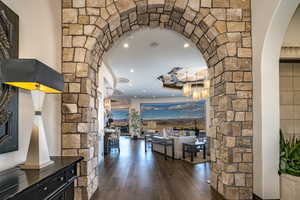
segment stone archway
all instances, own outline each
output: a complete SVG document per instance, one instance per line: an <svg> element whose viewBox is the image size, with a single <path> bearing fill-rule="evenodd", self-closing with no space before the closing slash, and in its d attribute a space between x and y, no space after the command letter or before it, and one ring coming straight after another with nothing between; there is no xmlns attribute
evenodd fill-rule
<svg viewBox="0 0 300 200"><path fill-rule="evenodd" d="M230 0L200 0L120 0L116 1L110 0L63 0L63 15L62 19L63 35L63 48L62 71L65 77L65 89L62 99L62 155L81 155L85 157L79 168L80 174L77 190L77 198L89 199L98 186L97 174L98 156L96 151L98 144L98 128L97 113L99 101L97 91L98 83L97 79L98 67L102 60L103 53L108 50L115 41L126 32L134 31L144 26L166 28L171 29L183 35L193 41L202 53L208 64L211 83L211 95L210 99L212 123L208 134L212 138L211 153L212 167L211 186L228 199L252 199L252 74L251 59L252 55L251 38L251 18L250 1Z"/></svg>
<svg viewBox="0 0 300 200"><path fill-rule="evenodd" d="M253 137L254 145L254 176L253 183L254 193L262 199L280 199L280 180L278 172L279 164L279 133L280 127L279 72L279 67L280 53L284 37L290 21L300 1L300 0L293 0L289 1L279 0L271 3L265 2L256 2L252 4L253 8L253 14L255 22L253 25L253 38L255 38L253 44L253 61L255 68L253 68L253 75L255 84L253 105L254 109L254 133Z"/></svg>

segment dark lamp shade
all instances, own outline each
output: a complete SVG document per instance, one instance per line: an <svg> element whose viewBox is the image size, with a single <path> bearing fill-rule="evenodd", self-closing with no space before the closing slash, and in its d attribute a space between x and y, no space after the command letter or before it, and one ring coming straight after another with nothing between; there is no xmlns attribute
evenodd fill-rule
<svg viewBox="0 0 300 200"><path fill-rule="evenodd" d="M6 60L0 60L0 82L11 85L28 90L40 90L46 93L61 93L64 89L64 80L63 75L59 73L43 63L35 59L10 59Z"/></svg>

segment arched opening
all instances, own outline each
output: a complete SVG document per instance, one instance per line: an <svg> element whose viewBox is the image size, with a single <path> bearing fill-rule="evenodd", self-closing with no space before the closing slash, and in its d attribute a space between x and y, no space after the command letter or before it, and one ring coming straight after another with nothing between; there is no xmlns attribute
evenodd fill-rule
<svg viewBox="0 0 300 200"><path fill-rule="evenodd" d="M284 1L273 2L272 5L268 4L253 4L254 17L253 32L253 58L254 66L258 66L253 68L254 94L253 109L254 113L253 124L253 139L254 171L253 190L256 195L264 199L276 199L280 198L280 182L278 173L279 165L279 140L280 120L279 67L280 53L286 31L289 23L299 3L298 0L288 2Z"/></svg>
<svg viewBox="0 0 300 200"><path fill-rule="evenodd" d="M177 79L184 81L188 80L200 83L205 76L207 65L198 49L192 42L176 32L166 29L145 27L121 36L117 42L113 44L109 51L104 53L102 68L109 68L116 80L116 85L113 89L109 85L107 89L109 93L107 98L111 100L111 108L105 111L112 114L113 120L104 136L105 144L114 137L119 142L120 150L115 145L106 145L113 148L106 148L103 163L100 168L100 188L112 188L120 184L125 178L129 183L134 180L135 184L126 184L112 194L109 190L103 190L96 193L96 197L105 199L116 198L121 194L127 192L123 199L141 198L142 194L150 199L160 198L156 195L163 192L166 198L175 199L173 198L184 199L187 193L190 199L198 199L201 191L209 191L202 196L210 200L213 196L206 181L209 176L209 164L203 156L203 150L199 150L192 162L190 153L185 152L185 159L183 158L182 145L195 140L195 136L198 135L200 141L205 140L205 99L193 100L192 98L183 96L182 88L171 89L173 82L164 87L159 77L169 80L169 72L176 76L175 84ZM153 144L149 142L145 145L145 138L153 136L168 137L174 139L174 161L172 157L172 146L167 146L167 161L164 157L164 147L159 144ZM140 120L138 131L133 128L131 121L133 110ZM164 178L159 175L164 174L168 171L173 171L172 181L165 185ZM176 188L176 181L180 179L185 188L184 193L169 188ZM125 131L119 136L108 131L121 128ZM117 181L111 182L111 171L115 171L114 176L118 177ZM138 191L134 194L127 191ZM151 192L155 187L156 193ZM200 129L197 134L195 129ZM207 148L206 153L209 153Z"/></svg>
<svg viewBox="0 0 300 200"><path fill-rule="evenodd" d="M98 161L98 123L97 114L99 102L98 81L99 66L102 62L104 52L108 51L112 45L116 41L126 32L133 31L145 26L171 29L188 38L198 47L207 63L211 82L210 113L212 123L208 133L211 138L211 163L212 169L211 186L228 199L252 199L252 110L251 33L250 5L248 1L239 2L220 1L210 2L188 1L144 1L122 0L114 2L104 2L88 0L83 4L70 4L66 0L63 6L63 70L65 74L66 91L63 95L62 150L64 155L84 155L86 159L80 166L81 174L77 190L79 195L90 198L99 185L96 174Z"/></svg>
<svg viewBox="0 0 300 200"><path fill-rule="evenodd" d="M108 67L115 77L116 87L111 86L107 89L112 90L109 96L113 103L115 109L121 109L127 106L140 112L140 104L146 103L146 98L150 102L154 102L154 98L158 100L164 98L165 103L176 102L174 98L178 98L178 101L193 101L192 96L192 92L185 97L182 91L182 83L187 80L194 84L193 90L197 89L197 80L199 83L199 89L202 81L207 78L207 64L196 46L192 42L181 35L171 30L159 28L143 28L122 36L104 56L104 66ZM131 103L135 99L136 104ZM171 102L167 102L169 98ZM151 118L155 118L153 115Z"/></svg>

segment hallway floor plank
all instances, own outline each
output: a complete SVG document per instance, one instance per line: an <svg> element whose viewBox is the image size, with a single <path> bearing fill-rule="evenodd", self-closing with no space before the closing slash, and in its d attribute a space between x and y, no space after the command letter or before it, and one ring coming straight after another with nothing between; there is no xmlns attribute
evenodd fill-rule
<svg viewBox="0 0 300 200"><path fill-rule="evenodd" d="M121 153L113 152L108 156L106 156L100 168L99 177L99 188L94 197L94 200L221 200L221 198L211 190L209 185L206 182L210 172L208 163L193 165L184 161L178 160L174 160L169 159L166 161L163 156L156 153L153 153L149 150L146 154L144 151L144 142L141 140L133 141L126 137L122 137L120 142L121 148Z"/></svg>

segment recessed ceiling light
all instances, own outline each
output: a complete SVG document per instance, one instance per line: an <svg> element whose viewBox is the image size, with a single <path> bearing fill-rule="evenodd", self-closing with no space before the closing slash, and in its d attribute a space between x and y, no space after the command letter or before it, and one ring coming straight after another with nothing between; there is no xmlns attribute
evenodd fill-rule
<svg viewBox="0 0 300 200"><path fill-rule="evenodd" d="M124 48L128 48L129 46L129 44L128 43L124 43L123 46Z"/></svg>
<svg viewBox="0 0 300 200"><path fill-rule="evenodd" d="M137 98L137 96L134 96L134 98Z"/></svg>
<svg viewBox="0 0 300 200"><path fill-rule="evenodd" d="M184 46L184 48L188 48L190 46L189 43L185 43Z"/></svg>
<svg viewBox="0 0 300 200"><path fill-rule="evenodd" d="M133 73L134 71L133 67L132 69L131 67L130 72Z"/></svg>
<svg viewBox="0 0 300 200"><path fill-rule="evenodd" d="M145 90L141 90L145 93L148 92L144 89Z"/></svg>

